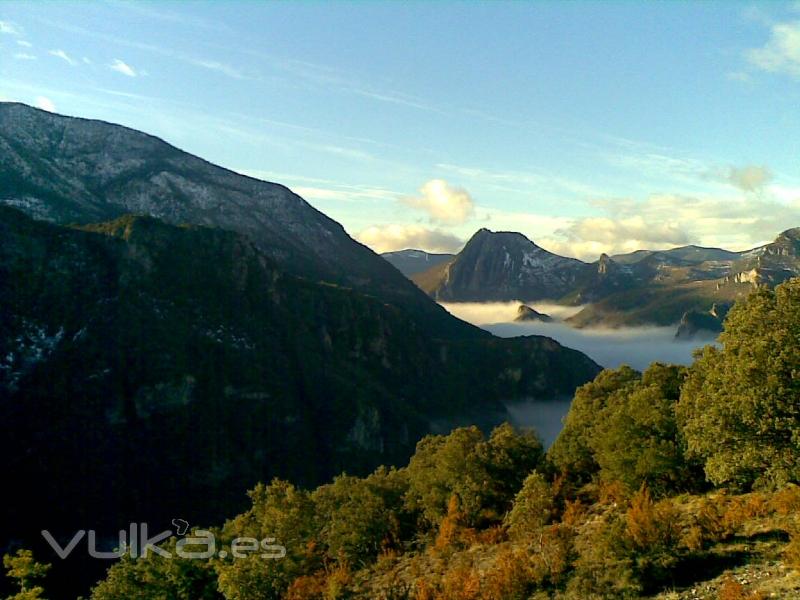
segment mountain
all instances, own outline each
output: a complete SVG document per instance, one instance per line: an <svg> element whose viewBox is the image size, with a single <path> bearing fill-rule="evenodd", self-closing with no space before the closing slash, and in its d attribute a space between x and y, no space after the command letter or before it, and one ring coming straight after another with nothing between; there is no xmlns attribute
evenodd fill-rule
<svg viewBox="0 0 800 600"><path fill-rule="evenodd" d="M740 253L717 248L704 247L693 245L689 245L666 250L657 251L645 250L638 250L631 253L615 255L612 257L616 262L624 264L630 264L638 262L647 257L655 256L657 261L665 263L676 261L682 261L687 263L696 264L708 261L728 261L737 259Z"/></svg>
<svg viewBox="0 0 800 600"><path fill-rule="evenodd" d="M577 259L565 258L544 250L520 233L506 232L492 232L487 229L480 229L467 243L451 262L437 266L427 272L416 275L412 278L425 291L434 298L441 301L495 301L516 299L531 300L559 298L572 289L587 266Z"/></svg>
<svg viewBox="0 0 800 600"><path fill-rule="evenodd" d="M147 522L157 528L179 517L191 523L215 523L243 506L246 488L278 476L302 485L316 485L343 471L362 474L383 463L398 464L409 457L421 435L459 421L490 425L508 417L503 402L517 398L566 396L600 370L589 358L540 335L502 340L449 315L385 260L349 237L343 228L284 187L235 174L179 150L154 137L116 125L55 115L18 104L0 103L0 414L5 430L0 444L7 487L14 490L0 523L0 546L12 540L42 544L39 530L48 529L63 543L78 529L94 528L106 541L129 522ZM75 565L55 567L68 580Z"/></svg>
<svg viewBox="0 0 800 600"><path fill-rule="evenodd" d="M455 256L451 254L443 254L429 253L421 250L411 249L382 253L381 256L407 277L426 271L436 266L449 261Z"/></svg>
<svg viewBox="0 0 800 600"><path fill-rule="evenodd" d="M704 330L721 331L722 319L709 314L716 309L723 314L737 300L747 295L754 286L762 284L773 286L800 274L800 227L781 232L770 244L743 252L689 245L662 251L641 250L613 256L603 255L591 264L549 253L518 233L479 231L453 260L412 276L414 282L435 299L450 302L534 300L546 299L563 304L585 306L566 321L576 327L609 326L681 325L677 336L683 338Z"/></svg>
<svg viewBox="0 0 800 600"><path fill-rule="evenodd" d="M58 115L21 104L4 102L0 106L0 203L21 209L35 218L61 224L108 221L126 214L150 215L171 224L187 223L218 227L247 235L267 255L288 273L358 289L415 313L432 330L445 336L476 336L476 329L446 315L445 311L431 302L410 282L371 250L353 240L338 224L282 185L261 181L224 169L180 150L155 137L119 125Z"/></svg>
<svg viewBox="0 0 800 600"><path fill-rule="evenodd" d="M518 307L517 315L513 321L520 322L550 322L553 320L551 316L541 313L526 305L523 304Z"/></svg>
<svg viewBox="0 0 800 600"><path fill-rule="evenodd" d="M417 440L439 423L461 419L490 425L506 417L503 400L568 394L600 370L588 357L540 336L503 340L489 335L443 340L434 337L404 310L359 292L287 274L246 235L197 225L173 226L151 217L124 216L107 223L64 227L32 219L16 209L0 206L0 416L5 432L0 443L6 484L11 490L0 526L2 545L12 538L42 543L38 531L46 528L62 540L87 525L109 536L130 522L148 522L157 529L177 516L191 522L214 523L244 506L246 489L277 476L305 485L317 485L339 472L365 473L381 463L396 464L410 457Z"/></svg>

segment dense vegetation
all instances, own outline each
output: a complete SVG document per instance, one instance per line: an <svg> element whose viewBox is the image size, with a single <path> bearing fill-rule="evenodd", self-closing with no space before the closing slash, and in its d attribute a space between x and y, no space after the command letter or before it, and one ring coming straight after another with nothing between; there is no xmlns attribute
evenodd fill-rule
<svg viewBox="0 0 800 600"><path fill-rule="evenodd" d="M472 427L422 439L406 468L381 468L364 478L342 475L310 492L278 479L250 491L250 508L214 531L227 555L203 560L165 559L157 556L117 562L92 592L91 599L142 598L255 600L367 598L433 600L595 599L704 597L728 600L799 596L800 582L791 572L800 567L800 411L797 382L800 365L800 280L793 280L773 290L761 289L732 309L718 346L704 349L690 368L655 364L641 374L626 367L606 371L578 390L563 432L547 454L534 434L499 425L488 437ZM23 551L5 560L10 575L19 582L18 600L43 597L38 582L46 570ZM270 561L256 554L232 559L232 541L239 537L276 538L286 549L286 557ZM767 564L754 581L725 575L749 561ZM716 581L700 596L698 581Z"/></svg>
<svg viewBox="0 0 800 600"><path fill-rule="evenodd" d="M246 489L277 477L311 488L344 471L365 476L381 464L404 465L433 424L447 424L458 418L495 425L503 420L505 399L569 393L601 370L587 357L540 336L501 340L483 332L470 339L436 337L405 308L353 290L289 275L242 234L199 226L172 226L150 217L125 216L105 224L65 227L34 220L14 209L0 206L0 420L4 427L0 443L6 485L15 491L0 514L0 548L19 543L38 553L49 550L39 531L47 529L65 543L78 529L95 529L101 538L112 539L131 522L147 522L160 530L178 516L192 523L216 523L247 508ZM54 564L50 576L64 597L73 597L102 575L108 566L99 561L72 562L86 553L79 552Z"/></svg>

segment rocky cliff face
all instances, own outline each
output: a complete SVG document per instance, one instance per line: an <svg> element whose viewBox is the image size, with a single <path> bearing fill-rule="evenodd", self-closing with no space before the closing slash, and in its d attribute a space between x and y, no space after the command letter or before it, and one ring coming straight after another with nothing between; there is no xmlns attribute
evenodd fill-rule
<svg viewBox="0 0 800 600"><path fill-rule="evenodd" d="M774 286L800 274L800 227L783 232L770 244L744 252L694 246L687 246L661 251L642 250L612 257L604 254L595 263L586 263L548 253L520 234L479 231L453 260L411 277L419 286L434 298L449 302L472 301L507 301L519 299L548 299L564 304L587 306L566 321L577 327L643 325L675 325L685 320L679 336L684 337L702 319L703 327L718 330L720 324L704 316L712 305L729 305L758 285Z"/></svg>
<svg viewBox="0 0 800 600"><path fill-rule="evenodd" d="M533 300L558 298L571 289L585 269L586 264L575 259L560 257L541 248L521 234L508 232L493 232L482 228L469 241L461 252L441 270L437 281L429 282L424 289L435 299L443 301L487 301L517 299ZM424 276L415 279L425 287Z"/></svg>

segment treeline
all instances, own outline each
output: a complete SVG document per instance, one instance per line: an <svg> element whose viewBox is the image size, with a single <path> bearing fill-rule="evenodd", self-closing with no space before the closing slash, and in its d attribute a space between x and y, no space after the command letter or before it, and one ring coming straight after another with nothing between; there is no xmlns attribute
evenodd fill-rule
<svg viewBox="0 0 800 600"><path fill-rule="evenodd" d="M345 475L310 492L279 479L250 491L251 508L213 531L224 553L205 560L158 557L120 560L91 592L92 600L132 599L229 600L380 598L386 600L488 600L637 598L702 578L712 556L711 547L735 535L748 520L764 519L785 535L784 562L800 568L800 489L794 485L800 480L800 280L793 280L772 290L759 289L730 311L717 346L704 347L690 367L654 364L642 374L627 367L605 371L577 391L562 433L547 453L535 435L503 424L487 437L474 427L422 439L407 467L381 468L364 479ZM23 552L5 562L20 586L19 600L45 597L36 580L47 570ZM239 538L273 539L286 548L286 557L270 561L255 553L243 558L231 557L231 542ZM729 598L749 598L731 581Z"/></svg>

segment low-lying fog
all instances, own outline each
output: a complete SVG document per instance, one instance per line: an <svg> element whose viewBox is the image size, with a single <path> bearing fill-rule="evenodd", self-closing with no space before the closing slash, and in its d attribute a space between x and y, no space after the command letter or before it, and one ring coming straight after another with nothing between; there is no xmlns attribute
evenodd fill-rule
<svg viewBox="0 0 800 600"><path fill-rule="evenodd" d="M452 314L502 337L537 334L551 337L565 346L582 351L602 366L611 368L626 364L641 371L654 361L683 364L691 364L693 350L713 342L712 338L676 341L674 337L677 327L658 327L574 329L561 321L579 311L583 308L531 302L524 303L540 312L553 316L554 322L514 322L520 302L504 303L455 303L442 305ZM562 430L562 418L568 413L571 397L560 397L547 400L524 400L506 404L508 413L503 420L508 419L516 426L534 428L548 448Z"/></svg>
<svg viewBox="0 0 800 600"><path fill-rule="evenodd" d="M554 322L513 322L520 302L503 303L450 303L442 305L452 314L502 337L510 337L535 334L551 337L565 346L579 350L589 356L603 367L615 368L625 363L640 371L655 361L690 365L694 349L712 342L710 338L676 341L674 337L677 326L657 327L575 329L560 321L582 310L582 308L539 303L525 303L539 312L547 314L554 318Z"/></svg>

